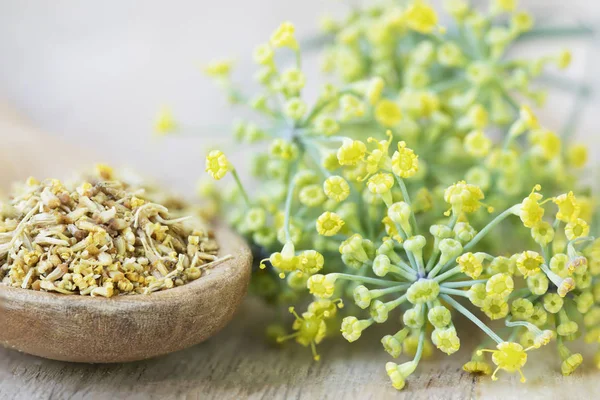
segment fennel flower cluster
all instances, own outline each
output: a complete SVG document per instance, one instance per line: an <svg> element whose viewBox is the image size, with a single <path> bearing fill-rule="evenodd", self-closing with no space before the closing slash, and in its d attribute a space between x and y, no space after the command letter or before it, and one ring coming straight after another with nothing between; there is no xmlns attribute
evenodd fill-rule
<svg viewBox="0 0 600 400"><path fill-rule="evenodd" d="M401 390L422 359L436 348L449 355L460 349L459 331L452 320L460 313L486 335L463 367L467 372L489 374L496 380L500 371L523 374L528 352L553 342L561 359L560 372L569 376L582 362L582 355L569 350L568 343L582 335L589 344L600 341L600 241L591 236L595 206L591 191L578 180L587 160L587 149L544 127L528 103L541 104L546 96L530 84L548 65L565 69L571 59L568 51L534 60L510 60L505 54L510 45L533 26L532 16L516 8L516 1L494 1L484 13L459 0L446 2L446 11L455 19L455 27L441 27L437 11L424 1L416 0L400 6L395 1L354 12L344 21L325 20L324 27L333 39L325 51L324 71L333 73L341 84L325 84L314 102L302 96L307 79L302 69L301 46L292 23L284 22L254 53L260 92L249 98L232 83L230 61L215 61L204 69L226 91L231 102L248 106L258 113L257 121L236 122L233 136L244 144L263 143L266 150L255 153L250 170L257 183L253 196L244 189L233 162L220 150L211 150L206 159L206 172L217 181L231 174L236 185L224 192L205 182L200 191L253 246L260 263L253 276L252 290L271 304L288 307L295 320L287 333L279 324L267 329L278 341L293 340L310 349L318 361L317 346L327 337L341 333L350 343L359 339L366 328L385 323L390 333L381 339L382 347L394 358L407 354L410 360L399 364L389 361L385 367L394 387ZM161 111L155 124L158 134L176 133L179 125L167 109ZM295 64L281 67L278 54L293 54ZM501 320L505 328L492 329L490 321Z"/></svg>

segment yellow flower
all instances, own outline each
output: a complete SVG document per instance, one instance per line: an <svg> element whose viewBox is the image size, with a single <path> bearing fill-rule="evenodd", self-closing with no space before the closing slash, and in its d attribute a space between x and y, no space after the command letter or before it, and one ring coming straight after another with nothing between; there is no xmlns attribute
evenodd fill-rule
<svg viewBox="0 0 600 400"><path fill-rule="evenodd" d="M494 7L495 9L507 12L512 12L516 10L517 4L517 0L495 0L494 3Z"/></svg>
<svg viewBox="0 0 600 400"><path fill-rule="evenodd" d="M343 226L344 222L340 216L335 213L327 211L319 216L316 222L316 227L317 231L320 235L327 236L332 236L338 233Z"/></svg>
<svg viewBox="0 0 600 400"><path fill-rule="evenodd" d="M547 293L543 299L543 305L546 311L550 313L555 314L559 312L563 307L564 301L561 296L555 293Z"/></svg>
<svg viewBox="0 0 600 400"><path fill-rule="evenodd" d="M296 313L293 307L289 307L289 311L294 315L295 320L292 326L296 333L286 336L279 336L276 341L280 343L288 339L295 338L296 342L306 347L310 345L312 349L314 359L317 361L321 358L316 352L315 345L319 344L325 337L327 330L323 315L318 315L311 312L304 312L301 317Z"/></svg>
<svg viewBox="0 0 600 400"><path fill-rule="evenodd" d="M465 150L471 155L479 158L487 156L492 146L492 141L485 135L483 131L479 130L475 130L470 133L465 137L464 142Z"/></svg>
<svg viewBox="0 0 600 400"><path fill-rule="evenodd" d="M584 167L587 163L588 159L588 150L586 146L581 144L575 144L570 146L568 150L567 157L569 164L570 165L576 168L580 168Z"/></svg>
<svg viewBox="0 0 600 400"><path fill-rule="evenodd" d="M315 127L318 132L323 134L329 136L336 134L340 130L340 126L338 122L334 118L326 116L323 116L316 119L315 123Z"/></svg>
<svg viewBox="0 0 600 400"><path fill-rule="evenodd" d="M559 156L561 152L561 148L562 144L560 137L552 131L542 129L533 131L530 136L530 141L535 145L534 149L538 151L544 159L551 160Z"/></svg>
<svg viewBox="0 0 600 400"><path fill-rule="evenodd" d="M581 208L575 196L572 191L566 194L563 194L552 200L558 206L559 210L556 215L557 219L564 222L569 222L579 217L580 212Z"/></svg>
<svg viewBox="0 0 600 400"><path fill-rule="evenodd" d="M295 26L290 22L283 22L272 35L270 39L271 45L276 48L279 47L288 47L297 51L298 47L298 43L295 37Z"/></svg>
<svg viewBox="0 0 600 400"><path fill-rule="evenodd" d="M385 127L392 127L398 124L402 119L402 113L400 108L395 102L385 99L378 102L375 108L375 117L378 123Z"/></svg>
<svg viewBox="0 0 600 400"><path fill-rule="evenodd" d="M568 255L561 253L557 253L551 258L550 263L550 267L551 271L563 278L564 278L571 274L568 268L569 263L569 259Z"/></svg>
<svg viewBox="0 0 600 400"><path fill-rule="evenodd" d="M482 190L477 186L470 184L468 184L464 181L460 181L446 189L444 193L444 200L457 212L463 211L461 212L471 213L477 211L482 205L481 201L484 197Z"/></svg>
<svg viewBox="0 0 600 400"><path fill-rule="evenodd" d="M521 370L527 361L527 356L526 351L520 344L512 342L502 342L497 345L497 350L491 350L485 349L477 351L479 355L483 352L492 352L492 360L497 367L492 376L492 380L497 380L496 373L501 369L510 372L518 371L521 376L521 382L525 382L526 379Z"/></svg>
<svg viewBox="0 0 600 400"><path fill-rule="evenodd" d="M482 310L488 317L492 320L500 319L506 317L509 311L509 307L507 302L505 298L501 296L495 295L488 295L483 303Z"/></svg>
<svg viewBox="0 0 600 400"><path fill-rule="evenodd" d="M350 192L350 188L348 182L343 178L339 176L331 176L325 180L323 187L325 195L330 199L339 202L343 201L349 196Z"/></svg>
<svg viewBox="0 0 600 400"><path fill-rule="evenodd" d="M269 44L262 44L257 47L254 51L254 58L255 62L261 65L272 65L274 53L273 50Z"/></svg>
<svg viewBox="0 0 600 400"><path fill-rule="evenodd" d="M395 389L400 390L404 388L405 384L405 379L413 373L417 366L417 362L411 361L399 365L392 362L386 363L386 371L392 383L392 385Z"/></svg>
<svg viewBox="0 0 600 400"><path fill-rule="evenodd" d="M342 146L339 149L337 153L337 157L340 165L356 165L364 159L366 152L366 145L361 141L348 139L344 139Z"/></svg>
<svg viewBox="0 0 600 400"><path fill-rule="evenodd" d="M413 304L421 304L429 302L435 300L439 294L440 290L440 286L436 281L428 279L420 279L411 285L407 291L406 295L409 302Z"/></svg>
<svg viewBox="0 0 600 400"><path fill-rule="evenodd" d="M434 306L433 308L429 309L428 314L428 319L431 324L436 328L444 328L448 326L451 322L451 314L447 307L441 306Z"/></svg>
<svg viewBox="0 0 600 400"><path fill-rule="evenodd" d="M576 353L571 355L561 363L561 373L565 376L571 375L579 366L583 362L583 358L580 353Z"/></svg>
<svg viewBox="0 0 600 400"><path fill-rule="evenodd" d="M515 318L520 319L527 319L531 317L534 312L534 308L533 303L529 300L523 298L519 298L512 301L511 306L511 313Z"/></svg>
<svg viewBox="0 0 600 400"><path fill-rule="evenodd" d="M293 160L297 157L298 153L298 148L296 144L292 142L280 138L273 140L270 146L269 151L273 156L280 158L287 161Z"/></svg>
<svg viewBox="0 0 600 400"><path fill-rule="evenodd" d="M302 99L297 97L289 99L285 104L284 109L285 115L296 121L301 120L306 113L308 108L306 104Z"/></svg>
<svg viewBox="0 0 600 400"><path fill-rule="evenodd" d="M447 354L450 355L454 353L459 350L460 346L460 340L457 335L456 330L452 327L452 328L436 329L431 333L432 341L438 349Z"/></svg>
<svg viewBox="0 0 600 400"><path fill-rule="evenodd" d="M388 173L379 173L372 176L367 182L367 186L370 192L374 194L383 194L389 192L392 187L394 183L394 179L392 175Z"/></svg>
<svg viewBox="0 0 600 400"><path fill-rule="evenodd" d="M310 293L319 298L329 298L333 295L335 288L335 283L338 276L339 275L332 273L326 275L318 274L313 275L308 279L307 283L307 287Z"/></svg>
<svg viewBox="0 0 600 400"><path fill-rule="evenodd" d="M430 6L419 2L414 2L406 11L404 15L409 28L418 32L426 34L432 32L436 26L438 21L438 17L434 9Z"/></svg>
<svg viewBox="0 0 600 400"><path fill-rule="evenodd" d="M365 104L357 97L353 95L346 94L340 97L340 107L341 113L340 118L345 121L355 118L359 118L365 115L366 109Z"/></svg>
<svg viewBox="0 0 600 400"><path fill-rule="evenodd" d="M206 170L213 179L218 180L222 179L228 172L233 170L232 166L222 151L217 150L213 150L207 155L206 160Z"/></svg>
<svg viewBox="0 0 600 400"><path fill-rule="evenodd" d="M517 12L512 16L511 21L511 28L519 33L529 31L532 27L534 23L534 18L530 13L526 12Z"/></svg>
<svg viewBox="0 0 600 400"><path fill-rule="evenodd" d="M296 270L298 267L299 258L295 254L295 245L291 242L287 242L284 246L281 252L275 252L270 256L269 260L273 267L278 269L282 271L289 272ZM265 266L261 264L261 269Z"/></svg>
<svg viewBox="0 0 600 400"><path fill-rule="evenodd" d="M342 322L341 329L342 335L348 342L353 342L359 339L361 335L363 330L367 328L374 322L372 319L366 320L358 320L356 317L350 316L344 318Z"/></svg>
<svg viewBox="0 0 600 400"><path fill-rule="evenodd" d="M280 78L282 86L285 92L290 93L298 93L305 85L306 80L305 76L303 72L296 68L289 68L282 73Z"/></svg>
<svg viewBox="0 0 600 400"><path fill-rule="evenodd" d="M218 78L224 78L228 77L230 73L232 68L233 62L232 60L214 60L207 65L203 68L203 72L207 75L211 77Z"/></svg>
<svg viewBox="0 0 600 400"><path fill-rule="evenodd" d="M540 206L539 201L543 196L535 191L541 190L541 185L536 185L528 197L523 200L520 208L519 215L525 227L532 228L539 224L541 222L544 215L544 209Z"/></svg>
<svg viewBox="0 0 600 400"><path fill-rule="evenodd" d="M471 360L463 365L463 370L469 373L474 374L491 375L493 371L491 365L484 361Z"/></svg>
<svg viewBox="0 0 600 400"><path fill-rule="evenodd" d="M543 257L539 253L532 251L524 251L517 259L516 264L518 269L526 278L532 276L536 274L540 271L540 267L544 261Z"/></svg>
<svg viewBox="0 0 600 400"><path fill-rule="evenodd" d="M154 131L159 135L164 135L175 132L177 128L177 125L173 117L173 115L170 109L166 107L162 107L159 111L156 117L154 125Z"/></svg>
<svg viewBox="0 0 600 400"><path fill-rule="evenodd" d="M554 230L548 222L543 221L531 229L531 235L534 240L540 245L545 246L551 243L554 238L555 234Z"/></svg>
<svg viewBox="0 0 600 400"><path fill-rule="evenodd" d="M569 241L582 237L589 236L590 228L586 221L580 218L577 218L566 225L565 229L565 233Z"/></svg>
<svg viewBox="0 0 600 400"><path fill-rule="evenodd" d="M503 273L498 273L489 278L488 282L486 284L486 291L493 295L497 295L503 298L507 297L514 289L514 282L511 276Z"/></svg>
<svg viewBox="0 0 600 400"><path fill-rule="evenodd" d="M321 205L325 200L326 202L326 197L320 185L316 184L310 184L302 188L299 193L299 199L302 204L308 207L317 207Z"/></svg>
<svg viewBox="0 0 600 400"><path fill-rule="evenodd" d="M483 270L482 259L481 255L470 253L466 253L457 258L457 262L459 266L461 271L473 279L477 279L481 274Z"/></svg>
<svg viewBox="0 0 600 400"><path fill-rule="evenodd" d="M324 258L322 254L314 250L306 250L301 252L298 258L297 265L297 269L311 275L321 270L324 264Z"/></svg>
<svg viewBox="0 0 600 400"><path fill-rule="evenodd" d="M398 150L393 153L392 160L392 169L393 173L402 178L409 178L413 176L417 173L419 168L418 157L413 150L407 147L405 141L400 141L398 144Z"/></svg>

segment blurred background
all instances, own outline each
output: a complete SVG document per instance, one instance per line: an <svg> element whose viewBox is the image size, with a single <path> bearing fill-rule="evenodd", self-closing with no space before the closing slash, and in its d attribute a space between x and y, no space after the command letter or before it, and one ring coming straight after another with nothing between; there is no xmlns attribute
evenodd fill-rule
<svg viewBox="0 0 600 400"><path fill-rule="evenodd" d="M12 106L46 135L80 149L79 158L101 160L119 166L128 166L156 178L170 187L187 194L194 192L196 180L203 174L205 150L217 144L227 150L232 123L237 111L230 109L221 91L200 72L200 66L215 58L234 57L237 61L235 79L250 87L253 70L251 53L255 46L267 40L271 32L284 20L295 22L299 38L309 38L318 35L318 17L323 14L342 15L359 2L324 0L186 0L158 1L110 0L98 1L66 0L41 1L29 0L1 0L0 5L0 100ZM542 116L548 128L560 130L573 106L573 83L583 83L598 92L597 66L600 59L600 49L597 38L536 39L519 46L519 52L542 54L555 53L566 47L572 49L574 62L565 75L570 79L571 90L553 90ZM538 26L575 26L583 24L600 28L600 2L588 0L521 0L521 5L535 14ZM592 158L598 161L599 136L598 99L588 100L575 135L580 140L592 145ZM168 105L188 128L185 137L152 138L152 124L160 105ZM309 89L322 82L315 51L305 61ZM14 135L5 128L0 137ZM68 152L56 155L64 161ZM3 145L3 153L12 150Z"/></svg>

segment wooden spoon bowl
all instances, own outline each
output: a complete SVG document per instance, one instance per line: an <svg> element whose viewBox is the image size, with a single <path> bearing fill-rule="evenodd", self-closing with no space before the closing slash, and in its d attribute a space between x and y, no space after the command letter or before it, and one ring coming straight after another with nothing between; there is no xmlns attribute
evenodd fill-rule
<svg viewBox="0 0 600 400"><path fill-rule="evenodd" d="M132 295L109 298L64 295L9 287L0 284L0 343L4 346L41 357L64 361L92 363L115 363L146 359L184 349L204 341L222 329L231 319L246 293L250 277L252 258L250 250L244 240L223 225L217 225L215 229L216 238L220 246L219 256L232 255L233 258L216 265L200 278L186 285L146 295Z"/></svg>

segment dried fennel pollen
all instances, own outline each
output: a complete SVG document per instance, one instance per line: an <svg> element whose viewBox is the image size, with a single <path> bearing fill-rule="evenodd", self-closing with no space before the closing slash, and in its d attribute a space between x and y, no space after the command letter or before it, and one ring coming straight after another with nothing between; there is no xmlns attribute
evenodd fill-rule
<svg viewBox="0 0 600 400"><path fill-rule="evenodd" d="M43 182L30 178L19 193L2 205L0 220L0 282L9 286L60 293L110 297L122 294L146 294L183 285L200 277L204 269L220 261L217 257L218 246L211 232L190 228L183 222L189 217L173 218L166 206L152 202L125 183L114 180L99 180L95 183L83 182L73 189L56 179Z"/></svg>

